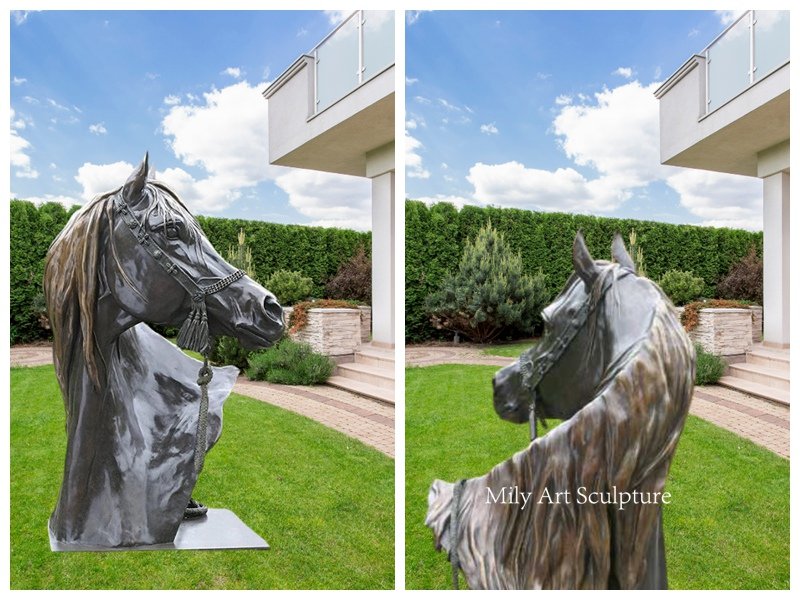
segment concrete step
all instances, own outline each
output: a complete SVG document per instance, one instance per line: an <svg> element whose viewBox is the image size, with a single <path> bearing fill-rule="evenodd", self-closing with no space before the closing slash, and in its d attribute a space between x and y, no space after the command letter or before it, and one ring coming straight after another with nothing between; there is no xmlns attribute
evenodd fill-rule
<svg viewBox="0 0 800 600"><path fill-rule="evenodd" d="M394 388L394 370L380 367L374 365L355 362L338 364L333 374L380 387L389 388Z"/></svg>
<svg viewBox="0 0 800 600"><path fill-rule="evenodd" d="M789 355L788 351L775 350L758 346L754 346L752 350L747 353L746 360L747 364L753 364L762 365L772 369L781 370L788 372L790 367Z"/></svg>
<svg viewBox="0 0 800 600"><path fill-rule="evenodd" d="M789 390L789 371L782 369L774 369L764 365L742 362L744 363L734 363L729 366L726 374L736 378L747 380L788 392Z"/></svg>
<svg viewBox="0 0 800 600"><path fill-rule="evenodd" d="M783 390L768 386L752 381L728 375L721 378L717 384L775 402L782 405L789 406L789 391Z"/></svg>
<svg viewBox="0 0 800 600"><path fill-rule="evenodd" d="M389 388L383 387L337 375L333 375L328 379L327 384L360 395L372 398L394 406L395 402L394 387Z"/></svg>
<svg viewBox="0 0 800 600"><path fill-rule="evenodd" d="M394 370L394 351L390 350L380 349L368 346L363 346L361 350L355 354L355 362L358 363L372 365L387 369Z"/></svg>

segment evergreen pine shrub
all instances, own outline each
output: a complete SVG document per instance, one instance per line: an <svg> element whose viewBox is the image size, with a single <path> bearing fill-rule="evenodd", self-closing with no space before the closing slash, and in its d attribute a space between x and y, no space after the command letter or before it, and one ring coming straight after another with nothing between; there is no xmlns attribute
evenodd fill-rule
<svg viewBox="0 0 800 600"><path fill-rule="evenodd" d="M698 298L702 294L704 283L702 278L696 276L690 271L668 270L662 277L658 283L665 294L670 298L674 305L679 306L684 305Z"/></svg>
<svg viewBox="0 0 800 600"><path fill-rule="evenodd" d="M457 271L446 276L437 290L426 298L426 307L435 328L457 332L477 342L491 342L505 331L514 330L528 334L532 333L542 309L549 299L544 275L540 271L532 275L525 274L520 254L513 252L506 242L504 236L496 231L490 222L481 228L476 237L465 245Z"/></svg>
<svg viewBox="0 0 800 600"><path fill-rule="evenodd" d="M265 283L265 287L275 295L279 303L283 305L293 305L298 302L305 300L310 296L313 288L313 282L311 278L304 276L300 271L291 271L282 269L275 272L269 277Z"/></svg>

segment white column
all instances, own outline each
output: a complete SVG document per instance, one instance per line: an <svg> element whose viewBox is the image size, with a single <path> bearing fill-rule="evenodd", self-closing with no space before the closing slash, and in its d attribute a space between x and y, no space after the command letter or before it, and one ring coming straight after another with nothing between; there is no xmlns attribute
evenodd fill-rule
<svg viewBox="0 0 800 600"><path fill-rule="evenodd" d="M394 346L394 210L394 170L372 177L372 340L374 344L390 347Z"/></svg>
<svg viewBox="0 0 800 600"><path fill-rule="evenodd" d="M764 178L763 192L763 255L764 277L763 287L764 305L763 311L764 319L764 345L788 348L790 339L789 318L790 309L789 300L790 289L789 238L789 199L790 177L788 173L779 172Z"/></svg>

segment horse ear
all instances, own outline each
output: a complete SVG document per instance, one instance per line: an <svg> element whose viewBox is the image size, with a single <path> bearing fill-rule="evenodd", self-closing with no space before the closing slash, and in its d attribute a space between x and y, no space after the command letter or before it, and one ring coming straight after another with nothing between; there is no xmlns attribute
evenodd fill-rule
<svg viewBox="0 0 800 600"><path fill-rule="evenodd" d="M148 161L150 153L146 153L144 159L140 165L131 175L123 186L123 197L128 204L132 206L136 205L140 200L147 180L149 168Z"/></svg>
<svg viewBox="0 0 800 600"><path fill-rule="evenodd" d="M587 248L581 232L579 230L575 237L573 248L573 262L574 270L586 284L587 288L591 288L598 275L598 269Z"/></svg>
<svg viewBox="0 0 800 600"><path fill-rule="evenodd" d="M627 251L623 240L619 232L616 232L611 246L612 254L612 259L623 267L628 269L635 273L636 273L636 267L632 259Z"/></svg>

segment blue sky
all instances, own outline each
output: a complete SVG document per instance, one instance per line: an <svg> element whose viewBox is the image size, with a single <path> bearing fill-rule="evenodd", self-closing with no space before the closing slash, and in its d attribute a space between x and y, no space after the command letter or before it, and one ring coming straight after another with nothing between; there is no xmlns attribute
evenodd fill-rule
<svg viewBox="0 0 800 600"><path fill-rule="evenodd" d="M414 11L406 14L406 197L434 201L511 206L535 210L560 211L681 223L761 229L761 180L659 165L658 104L652 92L693 54L701 51L732 19L731 11L620 11L434 12Z"/></svg>
<svg viewBox="0 0 800 600"><path fill-rule="evenodd" d="M267 162L267 103L260 92L303 53L312 49L341 19L340 11L259 12L187 11L74 11L54 12L12 11L10 22L11 132L11 194L17 198L81 203L97 194L121 185L148 149L159 179L171 185L196 213L282 222L369 228L369 180L269 166ZM341 205L356 206L343 215Z"/></svg>

